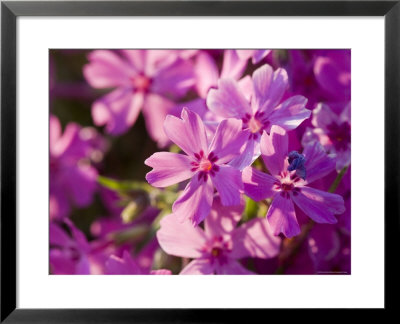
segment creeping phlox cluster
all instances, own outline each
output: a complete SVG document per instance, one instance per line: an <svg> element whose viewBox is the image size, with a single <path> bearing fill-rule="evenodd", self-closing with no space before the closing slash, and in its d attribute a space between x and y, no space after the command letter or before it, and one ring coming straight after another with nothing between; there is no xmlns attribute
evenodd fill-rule
<svg viewBox="0 0 400 324"><path fill-rule="evenodd" d="M351 141L350 96L350 50L94 50L74 55L87 55L87 61L82 68L83 79L81 87L68 87L57 80L57 66L67 64L59 59L72 53L56 53L51 57L50 93L53 105L69 97L91 106L91 126L79 126L80 120L63 117L64 132L59 119L66 115L54 110L50 118L50 269L53 274L234 274L315 273L350 273L350 145ZM135 145L142 138L149 140Z"/></svg>

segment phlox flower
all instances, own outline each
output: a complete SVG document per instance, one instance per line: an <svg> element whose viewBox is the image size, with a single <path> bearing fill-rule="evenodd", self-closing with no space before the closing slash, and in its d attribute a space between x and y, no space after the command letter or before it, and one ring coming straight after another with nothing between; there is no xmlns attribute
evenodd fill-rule
<svg viewBox="0 0 400 324"><path fill-rule="evenodd" d="M99 126L106 125L106 132L115 135L119 135L127 131L135 122L141 109L145 118L147 130L152 138L161 146L167 145L167 139L161 127L165 117L175 105L175 101L185 95L189 88L194 85L193 67L191 61L181 58L185 52L168 50L124 50L119 52L108 50L94 50L89 55L89 62L84 68L83 72L86 79L92 87L101 89L108 88L115 89L93 103L92 110L92 116L95 124Z"/></svg>
<svg viewBox="0 0 400 324"><path fill-rule="evenodd" d="M147 274L160 275L172 275L171 271L166 269L152 270L149 272L144 271L136 261L134 260L129 252L125 250L123 253L122 257L119 257L114 254L110 256L106 262L105 267L105 273L113 275L143 275Z"/></svg>
<svg viewBox="0 0 400 324"><path fill-rule="evenodd" d="M241 169L251 164L259 155L259 141L264 130L269 132L272 125L278 125L287 130L295 129L299 124L310 116L310 111L305 108L307 101L305 97L299 95L291 97L280 104L281 99L284 94L288 84L288 79L286 71L280 68L274 71L271 66L265 64L256 70L252 76L252 84L253 88L251 100L248 100L245 95L240 89L236 81L232 79L221 79L218 83L218 89L211 89L208 94L207 99L207 107L217 115L227 118L231 117L243 120L243 128L249 131L246 147L242 155L232 162L232 165Z"/></svg>
<svg viewBox="0 0 400 324"><path fill-rule="evenodd" d="M256 218L237 227L237 224L241 218L244 206L243 204L235 207L225 207L221 204L220 197L215 197L210 215L205 219L204 230L199 227L193 227L188 221L178 222L173 214L164 217L160 222L161 228L156 234L161 247L166 253L177 256L194 259L179 274L253 274L243 266L236 260L247 257L251 257L269 259L279 254L280 238L273 236L268 224L265 219Z"/></svg>
<svg viewBox="0 0 400 324"><path fill-rule="evenodd" d="M351 109L350 102L339 115L332 111L328 105L324 104L318 104L315 110L313 110L312 124L315 128L308 128L302 138L302 144L305 145L316 140L320 142L327 152L335 156L336 158L336 169L339 171L350 164L351 156L351 124L350 120Z"/></svg>
<svg viewBox="0 0 400 324"><path fill-rule="evenodd" d="M90 165L89 160L91 153L93 153L91 138L85 139L85 129L81 129L77 124L73 123L68 124L63 134L59 120L54 116L50 116L50 158L49 166L50 178L50 219L67 217L72 202L79 207L85 207L91 203L97 186L96 180L98 175L97 170Z"/></svg>
<svg viewBox="0 0 400 324"><path fill-rule="evenodd" d="M171 141L180 147L187 155L165 152L156 152L144 162L154 169L146 175L147 182L156 187L166 187L191 178L180 197L176 200L172 207L173 213L179 220L190 219L194 225L199 224L209 214L213 200L214 186L220 194L222 203L224 206L239 205L240 201L240 191L243 187L240 171L228 164L233 158L239 155L248 135L246 131L242 131L242 120L228 119L222 121L218 126L214 136L209 143L203 122L196 113L184 108L181 114L181 119L171 115L167 116L164 125L165 132Z"/></svg>
<svg viewBox="0 0 400 324"><path fill-rule="evenodd" d="M343 198L339 195L322 191L309 186L312 182L329 174L335 167L335 160L327 156L321 145L317 142L304 148L302 155L304 159L303 165L305 169L305 179L298 175L296 168L289 172L289 168L293 164L289 162L288 141L287 131L278 126L272 126L270 136L265 131L261 139L261 155L270 174L264 173L251 167L244 168L243 173L244 191L248 196L257 201L271 197L273 198L272 203L267 213L267 218L275 235L282 233L287 237L292 237L300 233L300 228L296 216L294 204L298 206L306 215L318 223L328 223L332 224L338 222L333 214L342 214L345 210Z"/></svg>

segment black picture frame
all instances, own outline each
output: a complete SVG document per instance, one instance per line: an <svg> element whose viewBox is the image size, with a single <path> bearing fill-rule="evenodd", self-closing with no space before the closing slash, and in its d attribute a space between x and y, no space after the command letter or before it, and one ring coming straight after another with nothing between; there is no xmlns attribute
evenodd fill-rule
<svg viewBox="0 0 400 324"><path fill-rule="evenodd" d="M212 311L179 309L157 310L151 309L16 309L16 240L16 130L16 42L17 38L16 19L20 16L384 16L385 22L385 310L396 310L395 293L399 284L397 269L391 265L398 254L396 239L399 238L400 218L400 171L400 141L400 0L394 1L127 1L70 1L63 2L53 1L21 2L5 1L1 3L1 323L112 323L173 322L177 323L198 322L235 322L243 315L264 319L268 310L239 310L217 309Z"/></svg>

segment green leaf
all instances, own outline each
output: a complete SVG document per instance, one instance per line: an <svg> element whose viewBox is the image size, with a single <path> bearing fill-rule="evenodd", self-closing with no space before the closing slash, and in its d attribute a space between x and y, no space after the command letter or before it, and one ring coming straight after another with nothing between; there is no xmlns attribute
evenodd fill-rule
<svg viewBox="0 0 400 324"><path fill-rule="evenodd" d="M246 206L244 212L244 221L248 221L256 217L257 217L258 210L259 208L259 204L250 198L246 197Z"/></svg>

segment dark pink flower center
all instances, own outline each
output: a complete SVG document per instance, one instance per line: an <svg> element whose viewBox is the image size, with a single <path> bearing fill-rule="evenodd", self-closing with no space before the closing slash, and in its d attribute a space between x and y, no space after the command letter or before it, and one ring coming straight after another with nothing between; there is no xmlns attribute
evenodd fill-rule
<svg viewBox="0 0 400 324"><path fill-rule="evenodd" d="M268 128L269 122L263 112L256 112L252 117L250 114L246 114L242 119L243 125L243 129L249 129L251 133L249 137L250 140L252 138L256 139L260 136L262 135L264 129Z"/></svg>
<svg viewBox="0 0 400 324"><path fill-rule="evenodd" d="M274 185L274 189L280 192L280 195L285 198L289 199L292 193L295 197L302 190L297 186L302 179L296 175L296 173L292 171L293 172L284 171L276 178L278 178Z"/></svg>
<svg viewBox="0 0 400 324"><path fill-rule="evenodd" d="M196 160L196 161L191 162L192 167L191 171L195 172L198 171L198 178L199 180L204 179L204 181L207 181L209 173L212 176L214 176L216 172L220 171L219 170L219 166L215 163L218 159L218 157L212 152L206 157L203 152L202 149L199 153L195 153L194 156Z"/></svg>
<svg viewBox="0 0 400 324"><path fill-rule="evenodd" d="M152 80L146 76L141 74L134 77L132 77L132 84L135 91L142 92L147 92L149 89L152 82Z"/></svg>
<svg viewBox="0 0 400 324"><path fill-rule="evenodd" d="M217 262L221 265L226 264L228 260L228 256L229 254L232 250L232 243L230 240L226 240L221 236L215 236L210 240L209 240L203 248L204 253L205 251L205 256L209 259L212 264L216 262Z"/></svg>

